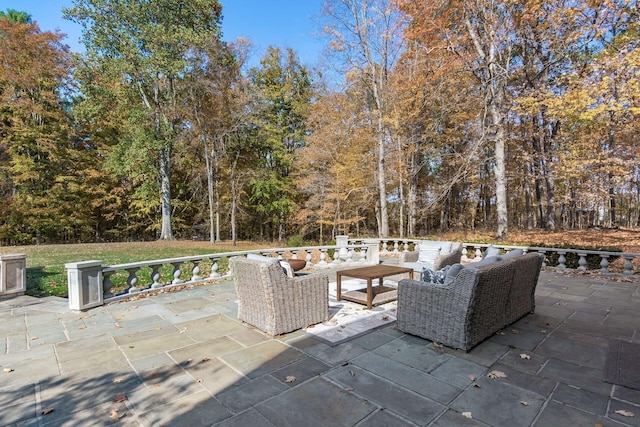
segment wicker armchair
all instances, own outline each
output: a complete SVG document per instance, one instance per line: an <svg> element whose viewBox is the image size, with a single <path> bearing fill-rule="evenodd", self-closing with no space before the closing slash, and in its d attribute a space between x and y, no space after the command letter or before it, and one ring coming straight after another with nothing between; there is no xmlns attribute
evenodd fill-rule
<svg viewBox="0 0 640 427"><path fill-rule="evenodd" d="M432 266L418 262L419 258L419 252L417 249L410 252L401 252L399 259L399 265L412 268L417 272L421 273L423 268L427 267L435 271L440 269L448 265L452 265L460 262L462 255L462 244L458 242L452 242L450 252L440 254L434 261Z"/></svg>
<svg viewBox="0 0 640 427"><path fill-rule="evenodd" d="M328 277L323 274L313 274L291 278L286 276L279 264L253 260L242 257L234 257L229 260L239 301L238 310L238 319L254 326L273 336L289 332L328 320Z"/></svg>
<svg viewBox="0 0 640 427"><path fill-rule="evenodd" d="M528 253L514 259L516 263L509 299L507 304L505 324L508 325L516 321L526 315L533 312L535 308L535 290L539 277L544 258L544 255L539 253Z"/></svg>
<svg viewBox="0 0 640 427"><path fill-rule="evenodd" d="M514 271L510 260L478 267L466 267L459 272L454 281L447 285L429 283L406 279L401 280L398 285L397 326L399 330L452 347L468 351L474 346L500 329L505 325L505 312Z"/></svg>

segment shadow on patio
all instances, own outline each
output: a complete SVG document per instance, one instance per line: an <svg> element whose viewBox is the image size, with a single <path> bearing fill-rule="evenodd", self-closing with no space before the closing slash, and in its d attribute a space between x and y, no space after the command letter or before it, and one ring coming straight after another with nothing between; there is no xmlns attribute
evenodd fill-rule
<svg viewBox="0 0 640 427"><path fill-rule="evenodd" d="M638 283L615 281L596 275L563 274L548 270L542 272L536 292L536 313L525 317L466 353L432 345L430 341L404 334L390 324L332 348L301 331L273 338L235 320L235 293L231 281L99 307L84 313L64 311L63 299L22 297L0 302L0 331L5 338L0 364L5 371L0 389L1 425L106 425L120 423L127 425L243 426L254 425L362 426L383 425L481 425L504 426L552 425L640 425L640 391L603 381L610 340L638 341L640 298Z"/></svg>

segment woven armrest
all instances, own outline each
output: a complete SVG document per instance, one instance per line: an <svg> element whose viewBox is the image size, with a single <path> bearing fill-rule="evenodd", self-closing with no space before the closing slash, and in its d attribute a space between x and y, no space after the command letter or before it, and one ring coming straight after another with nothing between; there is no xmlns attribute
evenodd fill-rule
<svg viewBox="0 0 640 427"><path fill-rule="evenodd" d="M460 262L462 255L462 245L459 243L452 243L452 251L448 253L443 254L438 257L434 263L434 270L438 270L446 266L455 264Z"/></svg>
<svg viewBox="0 0 640 427"><path fill-rule="evenodd" d="M401 252L399 258L399 265L401 266L406 262L416 262L418 261L419 253L418 251L414 251L410 252Z"/></svg>

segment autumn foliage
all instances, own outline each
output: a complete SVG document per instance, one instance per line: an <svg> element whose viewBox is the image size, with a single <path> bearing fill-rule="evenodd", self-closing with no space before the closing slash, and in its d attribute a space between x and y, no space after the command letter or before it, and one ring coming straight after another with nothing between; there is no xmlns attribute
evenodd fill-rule
<svg viewBox="0 0 640 427"><path fill-rule="evenodd" d="M337 235L418 237L442 232L462 236L482 230L499 239L528 232L640 226L640 170L638 144L640 101L639 15L636 3L623 0L555 2L498 0L329 0L324 4L320 25L328 46L327 64L317 69L301 63L295 51L269 46L256 67L246 67L251 42L224 43L219 36L221 5L215 0L199 0L190 6L212 12L211 28L189 25L180 8L119 10L136 43L126 41L98 12L87 25L88 53L72 56L59 33L44 32L23 13L0 14L0 190L5 201L0 208L0 238L5 243L21 243L155 239L165 235L169 218L172 232L177 238L248 239L328 242ZM69 18L84 22L99 1L83 0L66 12ZM166 25L185 37L147 37Z"/></svg>

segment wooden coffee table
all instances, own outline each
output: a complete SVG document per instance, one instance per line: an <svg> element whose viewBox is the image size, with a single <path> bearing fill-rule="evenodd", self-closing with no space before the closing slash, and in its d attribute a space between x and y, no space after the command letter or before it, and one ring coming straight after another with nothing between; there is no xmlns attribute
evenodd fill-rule
<svg viewBox="0 0 640 427"><path fill-rule="evenodd" d="M386 265L376 265L365 267L336 271L337 285L337 301L344 299L366 305L369 310L374 305L383 304L397 299L397 289L383 285L383 278L395 275L409 273L409 278L413 279L413 269L402 267ZM346 276L354 278L364 279L368 282L366 289L351 291L342 294L341 289L342 276ZM378 286L374 287L372 283L373 279L378 279Z"/></svg>

